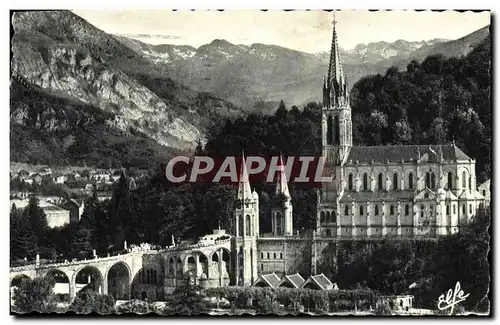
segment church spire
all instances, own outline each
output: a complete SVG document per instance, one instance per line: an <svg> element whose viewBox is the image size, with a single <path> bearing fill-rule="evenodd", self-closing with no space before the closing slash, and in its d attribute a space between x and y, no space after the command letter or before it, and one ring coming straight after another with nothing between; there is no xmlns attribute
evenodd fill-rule
<svg viewBox="0 0 500 325"><path fill-rule="evenodd" d="M285 166L284 166L282 157L281 154L279 159L278 166L278 177L276 189L276 194L283 194L284 196L289 198L290 196L285 170Z"/></svg>
<svg viewBox="0 0 500 325"><path fill-rule="evenodd" d="M242 160L240 176L239 180L238 193L238 199L250 199L252 198L252 194L246 164L244 153L242 153Z"/></svg>
<svg viewBox="0 0 500 325"><path fill-rule="evenodd" d="M342 67L338 42L337 38L336 27L337 22L335 16L335 12L334 10L333 30L332 37L332 41L329 66L327 82L330 89L330 105L341 105L347 101L348 96L347 91L347 87L345 78Z"/></svg>

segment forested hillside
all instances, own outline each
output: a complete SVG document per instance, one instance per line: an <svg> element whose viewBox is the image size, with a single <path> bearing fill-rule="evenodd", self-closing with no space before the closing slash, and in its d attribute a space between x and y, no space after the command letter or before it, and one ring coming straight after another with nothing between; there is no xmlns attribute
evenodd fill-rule
<svg viewBox="0 0 500 325"><path fill-rule="evenodd" d="M490 38L488 38L464 58L445 58L441 56L432 56L427 58L420 64L414 61L409 64L406 71L399 71L395 68L390 68L385 75L378 75L365 77L355 84L351 92L351 103L353 114L353 138L356 144L376 145L385 144L444 144L454 142L470 157L476 159L476 171L479 182L491 177L491 138L492 134L491 83L491 49Z"/></svg>

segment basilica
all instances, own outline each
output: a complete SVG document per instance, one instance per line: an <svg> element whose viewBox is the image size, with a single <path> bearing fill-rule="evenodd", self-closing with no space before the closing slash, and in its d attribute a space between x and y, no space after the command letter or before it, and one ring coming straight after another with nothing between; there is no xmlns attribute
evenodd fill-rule
<svg viewBox="0 0 500 325"><path fill-rule="evenodd" d="M236 254L237 285L251 285L259 275L273 273L284 275L298 272L302 274L317 274L322 264L335 264L337 243L341 241L393 239L398 240L410 239L429 240L459 232L461 226L469 223L484 200L484 196L476 190L475 160L469 157L453 143L441 145L355 146L352 141L352 126L348 87L342 68L336 30L334 25L328 73L323 85L322 130L322 154L326 159L326 170L334 181L324 184L318 196L316 223L315 229L309 234L300 234L293 231L293 207L284 170L280 170L275 193L285 199L271 210L272 230L270 234L259 234L259 198L256 192L252 192L244 163L238 191L238 203L235 212L235 228L232 248Z"/></svg>

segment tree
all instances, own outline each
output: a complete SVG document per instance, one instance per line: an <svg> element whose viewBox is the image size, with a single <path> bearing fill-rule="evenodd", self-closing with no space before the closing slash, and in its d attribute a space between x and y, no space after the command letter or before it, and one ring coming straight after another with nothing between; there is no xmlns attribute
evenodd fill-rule
<svg viewBox="0 0 500 325"><path fill-rule="evenodd" d="M26 215L20 211L13 204L10 216L10 244L11 260L22 259L26 257L32 259L36 253L37 247L37 236L33 230L32 225Z"/></svg>
<svg viewBox="0 0 500 325"><path fill-rule="evenodd" d="M28 219L30 223L34 233L36 240L39 246L44 246L45 242L45 234L48 228L48 225L45 213L39 206L39 199L35 196L31 196L28 203L23 212L24 217Z"/></svg>
<svg viewBox="0 0 500 325"><path fill-rule="evenodd" d="M176 314L181 315L195 315L206 314L209 309L206 301L205 300L205 296L202 292L201 288L197 286L192 283L189 274L185 278L185 283L184 287L176 290L174 294L176 298L174 307L172 311Z"/></svg>
<svg viewBox="0 0 500 325"><path fill-rule="evenodd" d="M47 313L55 311L55 297L53 294L53 288L56 282L50 277L40 277L32 279L27 278L22 280L19 286L14 289L14 308L20 312L24 313L34 311L42 313Z"/></svg>
<svg viewBox="0 0 500 325"><path fill-rule="evenodd" d="M96 312L100 314L110 314L115 312L115 301L112 295L102 295L86 287L79 291L78 293L71 305L70 304L69 310L76 312L78 314L87 314L92 312Z"/></svg>
<svg viewBox="0 0 500 325"><path fill-rule="evenodd" d="M80 226L75 234L73 241L73 256L77 256L81 258L88 257L93 248L92 247L92 233L90 229L84 226Z"/></svg>

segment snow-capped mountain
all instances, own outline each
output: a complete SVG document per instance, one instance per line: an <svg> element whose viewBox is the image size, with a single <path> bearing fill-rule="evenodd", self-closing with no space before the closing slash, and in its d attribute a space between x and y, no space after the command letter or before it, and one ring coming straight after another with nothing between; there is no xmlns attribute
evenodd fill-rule
<svg viewBox="0 0 500 325"><path fill-rule="evenodd" d="M329 53L325 52L311 54L274 45L257 44L247 45L233 44L225 40L217 39L198 48L182 45L152 45L120 36L115 36L123 43L157 64L166 66L171 76L202 91L208 91L250 110L258 103L267 102L275 103L282 99L289 104L301 105L309 101L318 101L321 97L321 84L328 67ZM351 86L362 77L370 74L383 73L393 65L403 70L412 59L422 60L428 53L449 56L459 56L467 53L473 45L485 38L487 27L465 37L474 41L449 41L441 39L414 42L403 40L392 42L385 41L360 44L349 50L340 49L347 81Z"/></svg>

